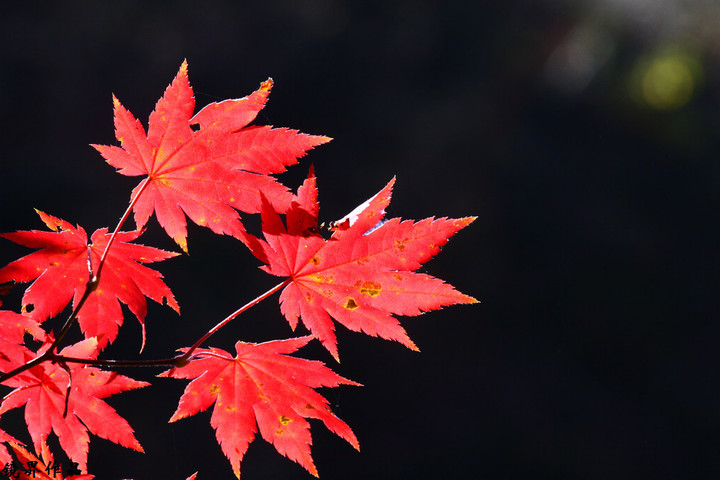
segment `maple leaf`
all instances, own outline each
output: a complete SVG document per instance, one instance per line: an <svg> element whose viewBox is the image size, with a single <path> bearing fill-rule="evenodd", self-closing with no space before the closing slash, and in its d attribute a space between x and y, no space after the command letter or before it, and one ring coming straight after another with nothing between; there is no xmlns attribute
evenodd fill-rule
<svg viewBox="0 0 720 480"><path fill-rule="evenodd" d="M61 447L72 461L77 462L82 470L86 470L89 439L88 432L137 451L143 451L127 421L102 399L123 391L144 387L150 383L138 381L121 375L78 363L68 363L69 374L62 366L44 361L20 375L8 379L4 384L16 388L3 398L0 408L0 415L12 409L25 406L25 420L36 451L40 451L52 429L57 436ZM98 352L97 339L91 338L65 348L59 353L67 357L94 359ZM51 345L48 341L37 354L41 354ZM71 387L69 396L65 393L71 379Z"/></svg>
<svg viewBox="0 0 720 480"><path fill-rule="evenodd" d="M185 214L198 225L205 226L219 234L229 234L243 240L246 234L236 209L248 213L259 213L261 190L281 212L288 207L291 195L286 188L269 175L284 171L286 166L293 164L311 148L330 141L329 137L305 135L293 130L263 126L247 127L266 103L272 84L269 78L257 91L247 97L210 104L193 117L194 100L187 74L187 63L183 62L177 75L150 115L147 135L139 121L113 97L116 137L123 147L93 145L107 161L125 176L148 176L133 192L135 221L138 228L142 228L154 212L160 224L182 249L187 252L187 232ZM200 126L195 131L190 125Z"/></svg>
<svg viewBox="0 0 720 480"><path fill-rule="evenodd" d="M210 421L222 450L230 461L235 474L239 479L241 461L258 428L262 437L274 445L277 451L303 466L312 474L318 476L310 454L311 437L307 418L321 419L327 427L359 450L357 439L349 427L332 413L326 399L312 389L320 387L334 387L341 384L360 385L334 373L321 362L287 356L308 343L312 336L256 344L239 342L235 345L237 356L217 348L197 349L193 355L194 359L186 366L169 370L159 375L165 377L193 379L188 385L170 422L193 415L215 404Z"/></svg>
<svg viewBox="0 0 720 480"><path fill-rule="evenodd" d="M293 280L280 294L281 310L294 331L299 319L338 361L337 343L332 318L352 330L400 342L413 350L418 350L394 315L412 316L448 305L478 302L473 298L463 294L441 280L426 274L414 273L422 264L434 256L452 235L472 222L476 217L454 219L430 218L417 222L395 218L382 222L389 203L394 179L388 185L342 220L333 223L334 232L329 240L322 238L317 227L318 210L316 180L312 172L305 180L286 215L287 227L269 202L265 202L262 213L262 229L265 240L257 239L264 253L256 256L268 264L262 267L268 273Z"/></svg>
<svg viewBox="0 0 720 480"><path fill-rule="evenodd" d="M94 231L89 244L85 230L81 227L74 227L66 221L38 211L39 216L51 231L22 231L0 235L16 243L40 250L15 261L0 269L0 281L34 282L26 291L23 297L23 310L33 321L42 322L60 313L72 299L75 306L82 296L89 278L88 260L90 256L95 273L110 236L105 228ZM97 337L101 349L114 340L123 321L123 316L119 301L126 304L142 325L142 346L145 342L144 320L147 310L146 296L159 303L165 302L179 313L179 307L171 291L163 281L160 273L140 264L160 261L179 255L151 247L130 243L139 237L142 231L119 232L107 256L98 287L88 298L78 314L79 324L86 337Z"/></svg>

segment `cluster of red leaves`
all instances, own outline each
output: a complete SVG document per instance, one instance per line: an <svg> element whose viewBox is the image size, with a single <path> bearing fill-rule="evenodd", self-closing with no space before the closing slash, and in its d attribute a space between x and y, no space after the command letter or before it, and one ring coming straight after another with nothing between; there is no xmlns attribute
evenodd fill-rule
<svg viewBox="0 0 720 480"><path fill-rule="evenodd" d="M318 226L318 194L313 170L295 195L274 177L314 147L331 140L283 128L249 125L265 105L273 81L267 80L249 97L210 104L193 116L194 100L185 62L150 116L147 134L142 124L113 97L115 132L121 146L93 145L120 174L144 177L131 194L130 207L112 235L103 227L89 238L82 227L38 211L49 231L21 231L0 236L38 251L0 268L0 284L33 282L24 292L21 311L0 310L0 373L8 373L1 384L12 389L0 402L0 414L22 406L36 456L23 448L15 438L0 430L0 465L12 461L7 443L20 462L52 462L46 443L53 431L66 455L86 472L90 432L133 450L143 451L128 422L103 400L111 395L148 385L92 364L105 347L114 341L124 320L120 302L126 305L143 327L142 346L145 342L146 297L179 311L179 305L159 272L144 265L168 259L178 254L134 243L152 215L183 250L187 251L186 215L196 224L239 239L263 262L266 273L284 278L280 309L294 331L300 320L310 332L309 336L251 344L237 341L235 356L218 348L184 348L188 358L159 376L192 380L187 386L171 422L213 407L211 421L221 448L239 478L241 460L257 432L281 453L318 475L310 453L310 418L322 420L326 427L359 449L358 442L350 427L332 413L327 402L315 389L355 383L336 374L322 363L290 356L315 337L338 360L333 319L351 330L396 341L417 351L395 315L411 316L452 304L476 302L435 277L414 272L446 243L448 238L475 219L431 218L417 222L383 218L390 200L393 181L345 218L332 224L333 233L325 240ZM56 339L41 326L73 304L67 327L77 320L85 339L56 352L63 333ZM238 213L261 213L263 239L247 233ZM118 231L132 210L137 228L133 231ZM27 333L35 340L25 343Z"/></svg>

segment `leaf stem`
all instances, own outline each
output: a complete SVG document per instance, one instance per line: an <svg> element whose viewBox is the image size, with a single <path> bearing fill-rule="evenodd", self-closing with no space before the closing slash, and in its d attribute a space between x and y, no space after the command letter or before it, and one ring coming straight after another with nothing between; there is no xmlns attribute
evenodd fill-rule
<svg viewBox="0 0 720 480"><path fill-rule="evenodd" d="M181 358L183 361L187 361L192 353L196 349L221 328L242 313L283 288L292 282L292 277L285 280L248 303L231 314L220 322L197 341L187 350Z"/></svg>
<svg viewBox="0 0 720 480"><path fill-rule="evenodd" d="M115 360L85 359L60 355L55 355L53 358L59 361L70 363L79 363L92 366L101 366L113 368L122 367L141 367L164 366L179 366L181 356L177 356L172 358L151 360Z"/></svg>
<svg viewBox="0 0 720 480"><path fill-rule="evenodd" d="M95 277L99 278L103 266L106 260L109 250L121 228L127 219L138 200L150 182L150 177L148 176L140 183L139 188L134 196L125 212L118 223L109 240L101 257Z"/></svg>
<svg viewBox="0 0 720 480"><path fill-rule="evenodd" d="M99 278L96 276L87 281L85 292L69 317L58 334L58 337L53 342L51 348L47 351L51 352L55 352L59 344L73 324L77 317L80 310L90 295L97 287L99 283Z"/></svg>

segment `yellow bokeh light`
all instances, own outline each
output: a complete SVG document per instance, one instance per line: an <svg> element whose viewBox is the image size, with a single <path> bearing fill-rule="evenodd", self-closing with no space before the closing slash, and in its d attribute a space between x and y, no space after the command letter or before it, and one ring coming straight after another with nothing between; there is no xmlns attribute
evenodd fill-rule
<svg viewBox="0 0 720 480"><path fill-rule="evenodd" d="M687 52L676 51L660 53L639 63L636 72L636 78L639 82L639 92L643 101L649 106L659 110L674 110L680 108L689 102L699 86L701 68L700 63L695 57Z"/></svg>

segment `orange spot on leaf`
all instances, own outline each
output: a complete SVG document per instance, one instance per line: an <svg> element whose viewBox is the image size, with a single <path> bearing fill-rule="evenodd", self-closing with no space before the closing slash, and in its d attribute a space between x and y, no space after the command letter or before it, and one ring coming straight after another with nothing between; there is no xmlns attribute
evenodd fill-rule
<svg viewBox="0 0 720 480"><path fill-rule="evenodd" d="M374 297L378 296L382 290L382 284L366 281L359 281L356 283L356 287L359 287L361 295L362 294L368 295Z"/></svg>
<svg viewBox="0 0 720 480"><path fill-rule="evenodd" d="M407 239L399 240L394 241L395 249L398 253L399 252L405 249L406 244L408 243L410 239L405 238Z"/></svg>
<svg viewBox="0 0 720 480"><path fill-rule="evenodd" d="M331 284L335 281L333 276L326 276L315 274L310 274L306 276L310 280L317 283L322 283Z"/></svg>
<svg viewBox="0 0 720 480"><path fill-rule="evenodd" d="M359 306L353 298L349 297L343 306L345 308L352 311L358 308Z"/></svg>

